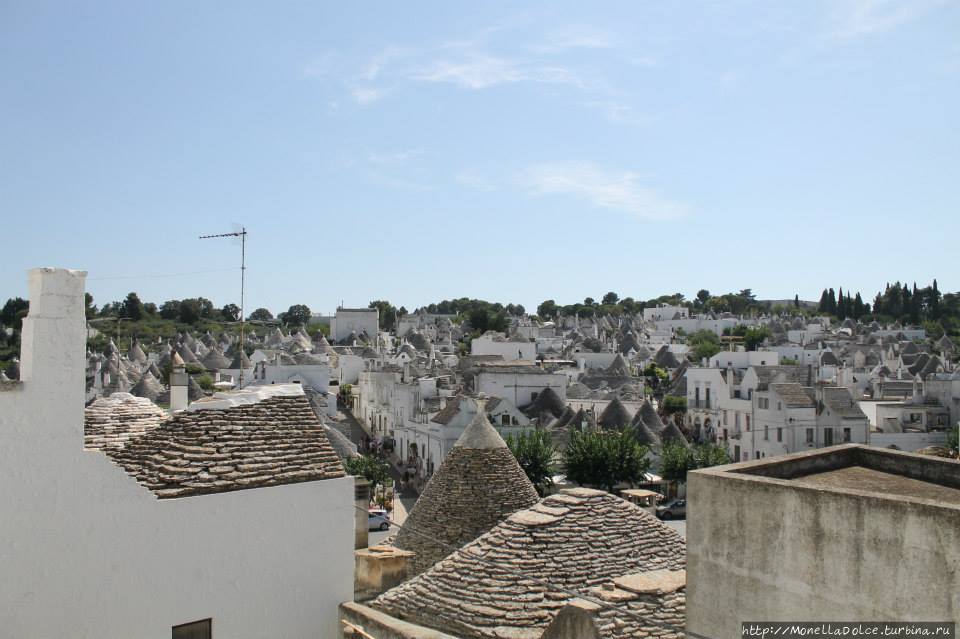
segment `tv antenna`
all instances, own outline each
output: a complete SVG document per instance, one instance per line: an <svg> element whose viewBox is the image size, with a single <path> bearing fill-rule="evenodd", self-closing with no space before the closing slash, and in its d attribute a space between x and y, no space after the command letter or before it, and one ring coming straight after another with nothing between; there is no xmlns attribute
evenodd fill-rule
<svg viewBox="0 0 960 639"><path fill-rule="evenodd" d="M240 322L240 354L237 359L240 363L238 388L243 388L243 381L244 371L242 362L244 354L245 336L244 298L245 286L245 241L247 234L246 227L234 224L234 231L229 233L218 234L199 236L199 239L230 238L239 239L241 246L241 277Z"/></svg>

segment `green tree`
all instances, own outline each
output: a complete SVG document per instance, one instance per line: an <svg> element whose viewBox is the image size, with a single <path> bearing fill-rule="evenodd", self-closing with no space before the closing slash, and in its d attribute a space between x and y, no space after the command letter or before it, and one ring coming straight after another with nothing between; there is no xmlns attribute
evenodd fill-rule
<svg viewBox="0 0 960 639"><path fill-rule="evenodd" d="M543 301L537 308L537 315L542 318L547 319L554 319L557 315L558 307L553 299Z"/></svg>
<svg viewBox="0 0 960 639"><path fill-rule="evenodd" d="M686 482L688 471L729 463L730 459L723 448L713 444L702 444L689 447L680 442L670 441L665 443L661 451L660 462L660 472L663 478L671 481Z"/></svg>
<svg viewBox="0 0 960 639"><path fill-rule="evenodd" d="M509 435L506 439L506 443L529 479L541 496L545 495L548 488L553 485L553 476L555 472L555 466L553 461L555 450L549 433L545 431L535 430L528 433L522 433L516 437Z"/></svg>
<svg viewBox="0 0 960 639"><path fill-rule="evenodd" d="M27 314L29 307L29 302L19 297L8 299L0 312L0 324L5 326L14 328L15 330L20 331L22 327L22 320Z"/></svg>
<svg viewBox="0 0 960 639"><path fill-rule="evenodd" d="M95 317L97 313L97 307L93 304L94 298L90 293L85 293L85 315L87 319L91 319Z"/></svg>
<svg viewBox="0 0 960 639"><path fill-rule="evenodd" d="M389 301L383 300L376 300L369 303L368 308L376 308L379 313L379 327L386 331L391 331L395 328L398 315L398 310Z"/></svg>
<svg viewBox="0 0 960 639"><path fill-rule="evenodd" d="M273 315L268 309L262 307L256 309L249 315L247 319L253 321L267 321L275 319Z"/></svg>
<svg viewBox="0 0 960 639"><path fill-rule="evenodd" d="M749 351L756 351L763 342L771 336L770 329L766 326L760 326L758 327L750 327L746 332L744 336L745 347Z"/></svg>
<svg viewBox="0 0 960 639"><path fill-rule="evenodd" d="M663 404L663 411L665 415L681 414L685 414L687 410L687 397L668 395L664 397Z"/></svg>
<svg viewBox="0 0 960 639"><path fill-rule="evenodd" d="M694 356L698 362L703 359L708 359L722 350L721 342L716 333L710 330L702 329L694 333L687 337L687 343L691 348Z"/></svg>
<svg viewBox="0 0 960 639"><path fill-rule="evenodd" d="M184 323L191 324L198 322L202 316L202 309L199 300L194 298L182 300L179 304L179 320Z"/></svg>
<svg viewBox="0 0 960 639"><path fill-rule="evenodd" d="M134 292L130 292L126 297L122 305L120 316L127 318L133 321L139 321L143 319L145 313L143 304L138 295Z"/></svg>
<svg viewBox="0 0 960 639"><path fill-rule="evenodd" d="M344 461L344 467L349 475L364 477L370 484L371 494L375 493L377 485L385 485L386 481L389 476L389 465L385 462L371 455L363 455L351 458Z"/></svg>
<svg viewBox="0 0 960 639"><path fill-rule="evenodd" d="M955 426L948 431L947 437L947 441L946 446L956 454L960 451L960 432Z"/></svg>
<svg viewBox="0 0 960 639"><path fill-rule="evenodd" d="M285 323L291 325L306 325L312 316L311 311L307 305L300 304L290 306L286 312L280 314L280 319Z"/></svg>
<svg viewBox="0 0 960 639"><path fill-rule="evenodd" d="M179 319L181 302L178 300L169 300L160 305L159 313L161 318L167 320L174 320Z"/></svg>
<svg viewBox="0 0 960 639"><path fill-rule="evenodd" d="M220 310L220 314L224 321L235 322L240 320L240 308L236 305L231 303L223 306Z"/></svg>
<svg viewBox="0 0 960 639"><path fill-rule="evenodd" d="M642 481L650 463L647 459L648 449L637 442L633 433L629 428L617 431L571 431L571 437L563 456L567 478L579 484L602 487L611 492L617 484L624 483L632 485Z"/></svg>
<svg viewBox="0 0 960 639"><path fill-rule="evenodd" d="M600 302L604 305L614 305L618 303L619 297L617 293L612 291L605 294Z"/></svg>

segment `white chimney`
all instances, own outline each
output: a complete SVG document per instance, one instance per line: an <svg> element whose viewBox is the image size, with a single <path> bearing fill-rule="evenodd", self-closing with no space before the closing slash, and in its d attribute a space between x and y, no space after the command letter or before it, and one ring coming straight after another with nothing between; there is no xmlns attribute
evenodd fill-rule
<svg viewBox="0 0 960 639"><path fill-rule="evenodd" d="M170 389L170 405L169 409L172 414L185 410L188 404L188 375L185 369L185 365L179 354L174 351L171 357L172 370L169 377Z"/></svg>

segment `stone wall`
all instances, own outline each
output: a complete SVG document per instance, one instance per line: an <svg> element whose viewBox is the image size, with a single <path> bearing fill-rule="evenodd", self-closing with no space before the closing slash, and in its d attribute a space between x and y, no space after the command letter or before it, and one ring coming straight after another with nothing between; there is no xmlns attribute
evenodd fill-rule
<svg viewBox="0 0 960 639"><path fill-rule="evenodd" d="M960 505L917 499L803 486L786 479L709 469L690 473L688 489L688 571L687 610L688 630L711 639L739 638L741 621L917 620L941 621L960 619ZM792 455L791 474L821 453ZM749 469L763 467L764 461L721 467L725 469ZM828 471L833 463L819 462Z"/></svg>

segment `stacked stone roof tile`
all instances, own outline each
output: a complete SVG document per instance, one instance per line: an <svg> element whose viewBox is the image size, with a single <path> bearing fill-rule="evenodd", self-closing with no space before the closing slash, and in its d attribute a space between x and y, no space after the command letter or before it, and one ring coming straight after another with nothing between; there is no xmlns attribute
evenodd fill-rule
<svg viewBox="0 0 960 639"><path fill-rule="evenodd" d="M84 449L89 450L104 450L121 448L132 440L157 428L169 418L168 414L148 399L121 392L117 392L108 397L97 399L85 409L84 422Z"/></svg>
<svg viewBox="0 0 960 639"><path fill-rule="evenodd" d="M685 620L685 541L674 531L638 507L605 492L575 487L544 499L531 508L517 512L480 537L444 559L428 571L382 594L370 605L392 616L467 638L538 638L567 602L583 598L598 604L593 617L603 638L640 637L682 637Z"/></svg>
<svg viewBox="0 0 960 639"><path fill-rule="evenodd" d="M161 498L171 498L333 478L345 476L344 468L303 393L279 395L219 409L215 400L209 409L184 411L160 426L129 442L122 449L107 449L108 455L140 483Z"/></svg>

